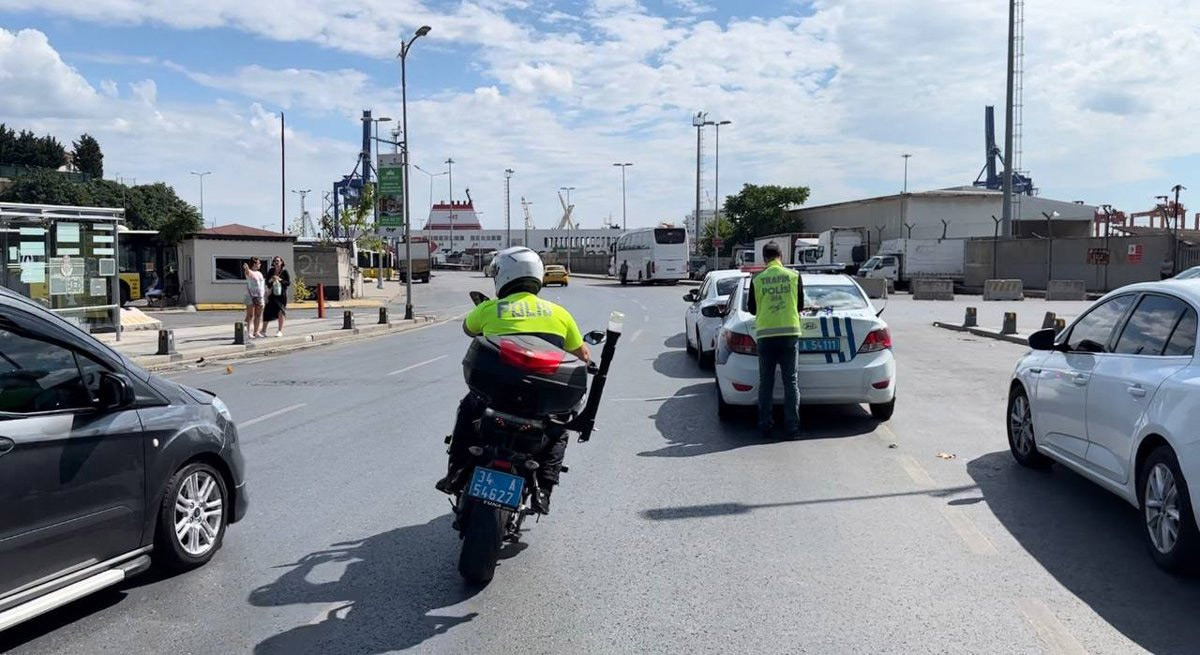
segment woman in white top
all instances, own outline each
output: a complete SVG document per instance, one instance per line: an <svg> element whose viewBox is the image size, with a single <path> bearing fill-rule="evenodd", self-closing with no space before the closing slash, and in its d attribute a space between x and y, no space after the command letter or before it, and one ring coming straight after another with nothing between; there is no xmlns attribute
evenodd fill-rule
<svg viewBox="0 0 1200 655"><path fill-rule="evenodd" d="M248 265L243 268L246 275L247 293L245 298L247 309L246 323L250 331L250 338L266 337L262 318L264 309L265 283L264 277L259 270L261 266L261 259L252 256Z"/></svg>

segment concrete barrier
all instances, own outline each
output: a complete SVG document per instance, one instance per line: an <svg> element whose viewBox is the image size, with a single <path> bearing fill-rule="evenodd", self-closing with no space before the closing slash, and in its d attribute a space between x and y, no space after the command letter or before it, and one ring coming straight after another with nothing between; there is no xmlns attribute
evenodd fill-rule
<svg viewBox="0 0 1200 655"><path fill-rule="evenodd" d="M963 327L977 327L977 308L973 307L967 307L964 316Z"/></svg>
<svg viewBox="0 0 1200 655"><path fill-rule="evenodd" d="M343 314L343 330L351 330L355 328L355 322L353 312L349 310L345 310Z"/></svg>
<svg viewBox="0 0 1200 655"><path fill-rule="evenodd" d="M953 280L933 279L917 279L912 282L912 296L914 300L954 300L953 284Z"/></svg>
<svg viewBox="0 0 1200 655"><path fill-rule="evenodd" d="M881 278L856 278L856 280L868 297L874 299L887 298L888 294L888 280Z"/></svg>
<svg viewBox="0 0 1200 655"><path fill-rule="evenodd" d="M385 325L389 323L389 313L387 307L379 307L379 313L378 324L385 324Z"/></svg>
<svg viewBox="0 0 1200 655"><path fill-rule="evenodd" d="M1017 316L1016 312L1007 312L1004 314L1003 323L1000 332L1003 335L1012 335L1017 333Z"/></svg>
<svg viewBox="0 0 1200 655"><path fill-rule="evenodd" d="M1072 300L1079 301L1086 300L1086 293L1085 282L1082 280L1050 280L1046 292L1046 300L1050 301L1067 300Z"/></svg>
<svg viewBox="0 0 1200 655"><path fill-rule="evenodd" d="M1055 312L1049 312L1049 311L1045 313L1043 322L1041 327L1044 329L1053 328L1056 323L1057 317Z"/></svg>
<svg viewBox="0 0 1200 655"><path fill-rule="evenodd" d="M175 338L172 330L168 329L160 329L158 332L158 342L157 355L171 355L176 354Z"/></svg>
<svg viewBox="0 0 1200 655"><path fill-rule="evenodd" d="M1023 285L1022 279L987 279L984 284L983 299L986 301L1005 301L1024 300Z"/></svg>

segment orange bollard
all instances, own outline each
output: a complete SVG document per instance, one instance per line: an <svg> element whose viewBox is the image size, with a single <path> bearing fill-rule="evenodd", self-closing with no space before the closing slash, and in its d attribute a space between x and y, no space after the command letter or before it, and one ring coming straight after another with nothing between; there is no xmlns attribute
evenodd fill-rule
<svg viewBox="0 0 1200 655"><path fill-rule="evenodd" d="M324 292L324 284L319 282L317 290L317 318L325 318Z"/></svg>

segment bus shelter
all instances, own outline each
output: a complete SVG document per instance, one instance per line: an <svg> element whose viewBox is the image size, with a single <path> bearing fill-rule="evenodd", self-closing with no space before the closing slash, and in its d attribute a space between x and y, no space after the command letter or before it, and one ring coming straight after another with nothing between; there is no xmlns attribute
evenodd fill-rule
<svg viewBox="0 0 1200 655"><path fill-rule="evenodd" d="M3 262L3 283L5 287L27 297L85 329L94 331L115 329L120 323L119 305L118 250L119 228L124 222L124 209L5 203L0 203L0 256Z"/></svg>

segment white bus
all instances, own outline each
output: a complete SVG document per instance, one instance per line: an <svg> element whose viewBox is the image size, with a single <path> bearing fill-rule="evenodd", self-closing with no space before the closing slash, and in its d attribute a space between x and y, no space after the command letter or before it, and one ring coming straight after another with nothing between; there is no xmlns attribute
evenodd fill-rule
<svg viewBox="0 0 1200 655"><path fill-rule="evenodd" d="M645 284L652 283L674 284L688 277L689 254L686 229L682 228L665 228L661 227L628 231L615 242L613 249L613 271L623 284L634 282Z"/></svg>

